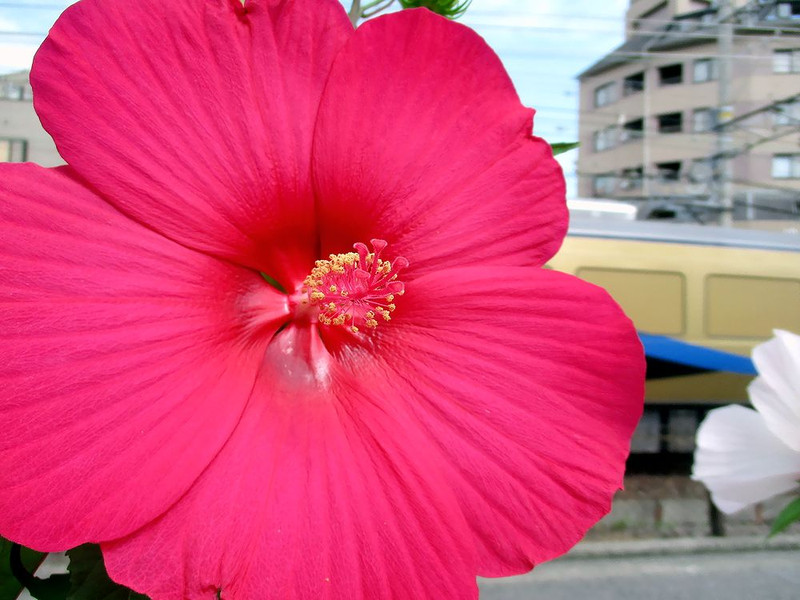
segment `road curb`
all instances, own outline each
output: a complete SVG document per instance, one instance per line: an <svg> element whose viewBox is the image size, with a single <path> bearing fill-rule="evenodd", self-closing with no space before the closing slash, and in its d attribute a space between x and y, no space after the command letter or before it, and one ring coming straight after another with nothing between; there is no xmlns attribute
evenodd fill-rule
<svg viewBox="0 0 800 600"><path fill-rule="evenodd" d="M777 551L800 549L800 535L779 535L769 539L764 536L747 536L725 537L656 539L616 541L583 541L566 554L560 560L641 556L660 556L686 554L717 553L766 550Z"/></svg>

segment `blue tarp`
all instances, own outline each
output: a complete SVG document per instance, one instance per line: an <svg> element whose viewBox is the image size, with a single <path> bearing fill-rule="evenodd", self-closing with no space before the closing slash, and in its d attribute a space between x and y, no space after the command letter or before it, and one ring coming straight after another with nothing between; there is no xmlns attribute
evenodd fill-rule
<svg viewBox="0 0 800 600"><path fill-rule="evenodd" d="M757 375L751 358L688 343L664 336L648 334L639 331L639 336L644 346L645 353L648 358L686 366L705 371L721 371L749 375Z"/></svg>

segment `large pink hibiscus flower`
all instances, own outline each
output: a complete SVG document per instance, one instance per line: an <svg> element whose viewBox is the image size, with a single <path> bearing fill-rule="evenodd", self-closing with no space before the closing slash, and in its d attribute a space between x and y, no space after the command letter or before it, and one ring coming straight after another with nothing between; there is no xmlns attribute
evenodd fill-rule
<svg viewBox="0 0 800 600"><path fill-rule="evenodd" d="M641 409L644 360L632 325L602 290L542 267L558 248L566 229L563 178L547 144L531 135L533 111L522 107L498 59L475 33L424 10L406 11L370 21L354 32L336 0L112 0L84 0L66 10L37 55L32 74L36 110L69 166L49 170L29 164L0 166L0 416L0 535L41 550L60 550L99 541L111 577L158 600L223 597L240 599L476 598L475 576L517 574L569 549L607 509L621 479L630 436Z"/></svg>

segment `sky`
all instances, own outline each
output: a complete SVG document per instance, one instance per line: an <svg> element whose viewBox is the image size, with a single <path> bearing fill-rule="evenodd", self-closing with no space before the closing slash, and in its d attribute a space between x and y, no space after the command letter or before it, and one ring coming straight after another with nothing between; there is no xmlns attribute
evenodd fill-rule
<svg viewBox="0 0 800 600"><path fill-rule="evenodd" d="M624 34L624 16L629 0L569 0L473 0L472 5L460 21L476 30L499 55L514 82L523 104L537 109L534 132L550 142L568 142L577 140L578 90L576 75L622 42ZM68 0L0 0L0 74L29 68L34 52L61 11L72 2ZM567 178L569 197L576 194L575 170L576 150L558 157Z"/></svg>

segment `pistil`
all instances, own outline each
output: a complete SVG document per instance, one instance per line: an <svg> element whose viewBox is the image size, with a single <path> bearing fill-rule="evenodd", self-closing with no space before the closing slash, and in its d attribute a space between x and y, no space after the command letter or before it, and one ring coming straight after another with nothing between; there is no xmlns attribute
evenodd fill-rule
<svg viewBox="0 0 800 600"><path fill-rule="evenodd" d="M395 299L404 294L404 284L397 280L399 272L410 263L403 257L397 257L391 262L381 259L381 254L388 244L383 240L371 239L372 253L363 242L354 244L354 252L329 255L328 259L317 261L311 273L303 282L303 291L311 305L318 307L318 321L325 325L346 327L353 333L359 332L361 327L375 329L381 321L388 322L396 308Z"/></svg>

